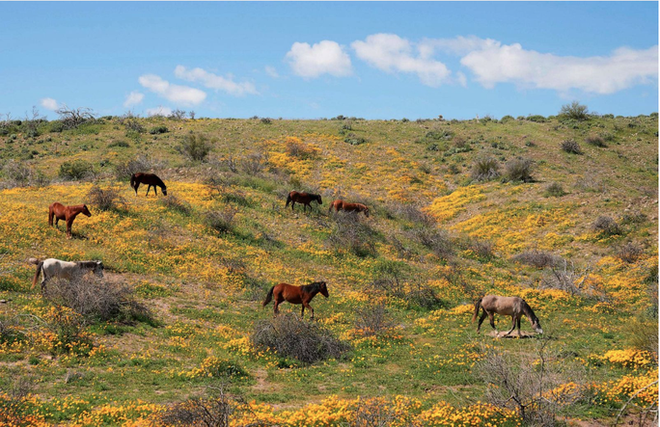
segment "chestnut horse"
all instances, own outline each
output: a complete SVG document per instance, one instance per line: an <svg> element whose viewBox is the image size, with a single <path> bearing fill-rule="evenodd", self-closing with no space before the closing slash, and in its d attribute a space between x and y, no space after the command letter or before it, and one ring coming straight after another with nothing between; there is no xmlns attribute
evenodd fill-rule
<svg viewBox="0 0 660 427"><path fill-rule="evenodd" d="M311 207L310 203L315 200L317 201L319 205L322 205L322 200L321 195L314 194L310 194L303 192L291 191L288 196L286 203L285 208L288 207L289 203L292 203L292 209L293 211L296 202L304 205L305 212L307 207Z"/></svg>
<svg viewBox="0 0 660 427"><path fill-rule="evenodd" d="M341 209L347 212L364 212L365 216L369 218L369 209L366 205L358 203L349 203L339 199L333 201L330 207L328 212L332 212L333 206L338 213Z"/></svg>
<svg viewBox="0 0 660 427"><path fill-rule="evenodd" d="M166 186L164 183L157 175L148 173L136 173L131 176L130 183L131 187L135 190L136 196L138 191L140 184L148 184L147 196L152 186L156 195L157 195L157 187L160 187L162 189L163 195L167 196L167 191Z"/></svg>
<svg viewBox="0 0 660 427"><path fill-rule="evenodd" d="M494 322L494 314L507 315L512 316L512 328L504 335L509 336L517 326L518 332L518 336L520 336L520 320L524 314L530 321L535 331L541 334L543 333L540 322L529 305L521 297L507 297L488 295L476 301L474 315L472 321L476 320L480 308L483 309L483 313L479 320L477 331L478 333L482 323L487 315L489 317L491 326L496 330Z"/></svg>
<svg viewBox="0 0 660 427"><path fill-rule="evenodd" d="M279 312L278 305L284 301L294 304L302 304L301 317L303 318L305 307L312 311L311 319L314 319L314 310L309 304L314 297L319 292L327 298L329 297L326 282L315 282L308 285L296 286L284 283L281 283L271 288L261 306L264 307L274 298L275 299L274 308L274 313L276 316Z"/></svg>
<svg viewBox="0 0 660 427"><path fill-rule="evenodd" d="M71 227L77 215L81 213L91 218L91 214L86 205L65 206L60 203L56 202L49 206L49 217L48 219L50 227L54 225L57 228L59 220L66 220L66 228L67 238L71 238ZM53 220L55 217L55 222L53 225Z"/></svg>

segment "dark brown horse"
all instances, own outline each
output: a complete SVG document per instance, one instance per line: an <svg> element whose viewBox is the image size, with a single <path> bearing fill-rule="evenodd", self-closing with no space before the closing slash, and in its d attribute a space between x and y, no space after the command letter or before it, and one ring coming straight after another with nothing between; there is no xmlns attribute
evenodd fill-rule
<svg viewBox="0 0 660 427"><path fill-rule="evenodd" d="M60 203L56 202L49 206L49 225L57 227L59 220L65 220L66 224L66 228L67 238L71 238L71 227L77 215L81 213L91 218L91 214L86 205L65 206ZM54 225L53 223L53 219L55 219Z"/></svg>
<svg viewBox="0 0 660 427"><path fill-rule="evenodd" d="M264 307L274 298L274 312L276 316L279 312L278 305L284 301L294 304L302 304L301 317L303 318L305 307L312 311L311 319L314 319L314 310L309 304L314 297L319 292L327 298L329 297L326 282L315 282L308 285L296 286L284 283L281 283L271 288L261 306Z"/></svg>
<svg viewBox="0 0 660 427"><path fill-rule="evenodd" d="M366 205L358 203L349 203L339 199L333 201L330 207L328 212L332 212L333 206L338 213L341 209L347 212L364 212L365 216L369 218L369 209Z"/></svg>
<svg viewBox="0 0 660 427"><path fill-rule="evenodd" d="M294 209L295 203L300 203L304 205L305 211L307 207L311 207L310 203L315 200L317 201L319 205L322 205L322 200L321 195L314 194L310 194L303 192L291 191L288 196L286 203L285 208L288 207L289 203L292 203L292 210Z"/></svg>
<svg viewBox="0 0 660 427"><path fill-rule="evenodd" d="M509 336L517 326L519 337L520 335L520 322L522 315L527 316L536 332L542 334L543 332L540 322L529 305L521 297L507 297L488 295L476 301L474 315L472 321L476 320L480 308L483 309L483 313L479 320L477 331L478 333L482 323L488 315L491 327L496 330L494 322L494 314L507 315L512 316L512 328L504 335Z"/></svg>
<svg viewBox="0 0 660 427"><path fill-rule="evenodd" d="M140 184L148 184L147 196L152 186L156 195L157 195L157 187L160 187L162 189L163 195L167 196L167 191L166 186L164 183L157 175L148 173L136 173L131 176L130 183L131 187L135 190L136 196L138 191Z"/></svg>

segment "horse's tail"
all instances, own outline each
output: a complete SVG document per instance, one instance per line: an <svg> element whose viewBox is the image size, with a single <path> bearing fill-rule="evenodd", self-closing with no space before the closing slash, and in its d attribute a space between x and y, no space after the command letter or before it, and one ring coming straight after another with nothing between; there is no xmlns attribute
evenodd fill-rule
<svg viewBox="0 0 660 427"><path fill-rule="evenodd" d="M287 197L287 198L286 202L285 207L289 207L288 206L292 201L292 197L290 193Z"/></svg>
<svg viewBox="0 0 660 427"><path fill-rule="evenodd" d="M38 261L35 274L33 279L31 289L34 288L39 277L39 275L42 269L43 263L43 261ZM32 264L32 260L35 260L36 262L36 259L32 258L29 260Z"/></svg>
<svg viewBox="0 0 660 427"><path fill-rule="evenodd" d="M483 298L479 298L476 302L475 305L474 316L473 314L472 322L474 322L477 318L479 311L482 299Z"/></svg>
<svg viewBox="0 0 660 427"><path fill-rule="evenodd" d="M262 307L264 307L271 302L272 299L275 286L273 286L269 291L265 299L262 304Z"/></svg>

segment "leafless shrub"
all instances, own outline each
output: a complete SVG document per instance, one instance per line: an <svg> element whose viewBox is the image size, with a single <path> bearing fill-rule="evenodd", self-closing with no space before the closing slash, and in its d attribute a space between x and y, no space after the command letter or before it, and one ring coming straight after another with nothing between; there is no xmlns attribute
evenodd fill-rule
<svg viewBox="0 0 660 427"><path fill-rule="evenodd" d="M273 351L282 357L294 359L305 364L309 364L331 358L337 359L350 349L350 345L335 338L330 331L314 323L303 320L293 313L282 313L273 319L265 320L258 323L249 339L256 347Z"/></svg>
<svg viewBox="0 0 660 427"><path fill-rule="evenodd" d="M113 320L131 323L137 320L142 321L150 321L152 316L148 308L135 300L133 289L121 282L117 282L91 275L74 277L70 280L60 280L54 279L46 284L45 296L50 300L70 308L88 319L97 319L103 321Z"/></svg>
<svg viewBox="0 0 660 427"><path fill-rule="evenodd" d="M315 146L303 142L294 138L289 138L286 142L286 151L289 156L293 157L297 157L303 159L307 159L315 157L319 150Z"/></svg>
<svg viewBox="0 0 660 427"><path fill-rule="evenodd" d="M160 199L159 198L159 203L163 206L170 210L174 210L186 215L189 215L192 211L191 205L187 201L180 199L171 193L166 196Z"/></svg>
<svg viewBox="0 0 660 427"><path fill-rule="evenodd" d="M141 134L146 132L146 128L140 123L139 118L135 116L130 112L120 118L119 122L124 126L127 133L134 133Z"/></svg>
<svg viewBox="0 0 660 427"><path fill-rule="evenodd" d="M63 125L67 129L74 129L86 122L91 121L95 119L93 112L90 108L75 108L77 109L70 108L65 105L55 111L58 114Z"/></svg>
<svg viewBox="0 0 660 427"><path fill-rule="evenodd" d="M563 265L553 265L547 267L541 280L540 287L545 288L558 289L566 292L573 296L577 295L592 298L596 298L600 300L606 300L607 296L603 293L587 285L586 284L590 274L590 267L580 269L575 267L572 261L570 263L564 259Z"/></svg>
<svg viewBox="0 0 660 427"><path fill-rule="evenodd" d="M648 219L646 215L641 212L637 211L627 211L621 216L620 221L620 225L634 225L644 223Z"/></svg>
<svg viewBox="0 0 660 427"><path fill-rule="evenodd" d="M394 326L394 323L384 304L379 304L375 305L371 305L357 309L355 320L355 329L361 332L365 336L377 336L387 332Z"/></svg>
<svg viewBox="0 0 660 427"><path fill-rule="evenodd" d="M534 180L531 174L534 166L534 162L529 159L513 159L505 165L505 175L506 180L511 181L521 181L526 183L535 181Z"/></svg>
<svg viewBox="0 0 660 427"><path fill-rule="evenodd" d="M598 232L605 236L617 235L621 233L621 229L615 220L608 216L599 216L596 220L592 225L593 230Z"/></svg>
<svg viewBox="0 0 660 427"><path fill-rule="evenodd" d="M264 170L267 160L263 154L259 153L255 153L247 156L240 160L240 164L241 170L248 175L252 176L256 176Z"/></svg>
<svg viewBox="0 0 660 427"><path fill-rule="evenodd" d="M448 234L445 230L441 230L434 227L418 227L407 232L407 234L411 240L415 241L429 249L437 256L442 259L449 259L454 253L454 246Z"/></svg>
<svg viewBox="0 0 660 427"><path fill-rule="evenodd" d="M585 138L585 142L588 144L598 147L605 147L608 145L606 145L604 140L601 136L597 135L593 135Z"/></svg>
<svg viewBox="0 0 660 427"><path fill-rule="evenodd" d="M383 293L387 296L398 298L407 304L410 308L437 309L446 305L433 288L427 284L405 278L404 272L400 264L392 262L387 262L377 267L377 275L370 285L375 290Z"/></svg>
<svg viewBox="0 0 660 427"><path fill-rule="evenodd" d="M546 197L561 197L567 194L563 188L561 184L554 182L550 184L545 188L544 195Z"/></svg>
<svg viewBox="0 0 660 427"><path fill-rule="evenodd" d="M643 253L643 249L640 245L633 242L629 242L619 246L616 250L616 257L617 257L624 262L628 263L632 263L636 262Z"/></svg>
<svg viewBox="0 0 660 427"><path fill-rule="evenodd" d="M409 221L415 223L422 224L426 226L432 226L435 222L433 218L429 215L422 211L418 205L412 204L397 204L389 207L396 215Z"/></svg>
<svg viewBox="0 0 660 427"><path fill-rule="evenodd" d="M136 158L127 162L119 163L115 166L115 176L117 180L127 181L134 173L142 173L162 168L165 165L161 162L144 155L138 155Z"/></svg>
<svg viewBox="0 0 660 427"><path fill-rule="evenodd" d="M212 387L211 390L212 397L195 397L171 406L166 411L160 415L157 426L162 427L187 426L204 427L227 427L234 425L234 421L242 417L245 413L250 411L250 407L241 396L228 393L224 390L226 385L222 384L218 387ZM247 427L265 427L269 425L264 423L247 424Z"/></svg>
<svg viewBox="0 0 660 427"><path fill-rule="evenodd" d="M234 227L234 219L238 209L228 207L221 211L210 211L205 214L204 222L211 228L221 233L226 233L232 231Z"/></svg>
<svg viewBox="0 0 660 427"><path fill-rule="evenodd" d="M538 349L537 354L521 356L517 358L500 353L493 347L482 349L486 356L475 364L474 370L477 375L486 385L485 400L489 403L499 407L515 410L522 419L525 425L550 426L561 425L556 416L562 408L566 408L584 399L578 386L575 390L558 388L562 384L570 381L581 383L581 372L569 371L568 365L556 362L556 356L550 355L545 347L547 341L543 341Z"/></svg>
<svg viewBox="0 0 660 427"><path fill-rule="evenodd" d="M500 176L499 167L497 160L491 157L487 157L476 160L472 167L470 176L472 180L477 181L486 181L498 178Z"/></svg>
<svg viewBox="0 0 660 427"><path fill-rule="evenodd" d="M180 121L180 120L184 120L186 116L186 112L180 109L176 109L168 115L168 119Z"/></svg>
<svg viewBox="0 0 660 427"><path fill-rule="evenodd" d="M360 217L357 212L351 212L344 215L335 215L331 217L334 224L334 226L328 238L328 242L336 249L345 249L360 257L374 256L376 252L375 243L376 232L364 221Z"/></svg>
<svg viewBox="0 0 660 427"><path fill-rule="evenodd" d="M125 204L125 199L119 195L119 190L112 188L101 189L98 185L94 185L87 193L87 199L90 204L103 211L118 210L120 204Z"/></svg>
<svg viewBox="0 0 660 427"><path fill-rule="evenodd" d="M494 244L490 241L485 239L469 238L463 240L462 244L466 249L471 251L478 257L484 259L488 259L494 257Z"/></svg>
<svg viewBox="0 0 660 427"><path fill-rule="evenodd" d="M554 267L560 265L562 258L553 254L535 249L531 249L523 252L512 257L513 261L533 266L537 268Z"/></svg>
<svg viewBox="0 0 660 427"><path fill-rule="evenodd" d="M568 139L563 141L561 145L561 149L566 152L572 154L576 154L580 155L584 153L583 152L579 145L575 140L571 139Z"/></svg>
<svg viewBox="0 0 660 427"><path fill-rule="evenodd" d="M415 425L412 414L408 419L402 420L402 414L397 414L392 405L382 398L372 398L370 399L359 399L356 404L352 416L346 427L387 427L395 424L400 425L411 426Z"/></svg>
<svg viewBox="0 0 660 427"><path fill-rule="evenodd" d="M49 181L43 174L31 167L27 166L23 163L12 159L13 160L8 161L2 169L4 176L8 179L2 185L2 187L9 188L20 186L42 186L47 185Z"/></svg>
<svg viewBox="0 0 660 427"><path fill-rule="evenodd" d="M587 171L583 177L582 177L576 182L575 187L579 190L600 193L606 193L608 189L607 185L598 177L595 173Z"/></svg>

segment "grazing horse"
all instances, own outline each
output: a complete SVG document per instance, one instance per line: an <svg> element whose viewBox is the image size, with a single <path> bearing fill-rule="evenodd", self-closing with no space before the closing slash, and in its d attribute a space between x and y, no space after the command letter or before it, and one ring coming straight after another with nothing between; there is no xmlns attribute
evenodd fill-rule
<svg viewBox="0 0 660 427"><path fill-rule="evenodd" d="M49 218L48 216L49 225L57 228L59 220L65 220L66 224L66 228L67 238L71 238L71 227L77 215L81 213L91 218L91 214L86 205L65 206L60 203L56 202L49 206ZM53 223L53 219L55 219L54 225Z"/></svg>
<svg viewBox="0 0 660 427"><path fill-rule="evenodd" d="M341 209L347 212L364 212L365 216L369 218L369 209L366 205L358 203L349 203L339 199L333 201L330 207L328 212L332 212L333 206L338 213Z"/></svg>
<svg viewBox="0 0 660 427"><path fill-rule="evenodd" d="M301 317L303 318L305 307L312 311L311 319L314 319L314 310L309 304L314 297L319 292L327 298L329 297L326 284L325 282L315 282L308 285L296 286L284 283L281 283L271 288L261 306L264 307L274 298L274 313L276 316L279 312L278 305L284 301L294 304L302 304Z"/></svg>
<svg viewBox="0 0 660 427"><path fill-rule="evenodd" d="M317 201L319 205L322 205L322 200L321 195L314 194L310 194L303 192L291 191L288 196L286 203L285 208L288 207L289 203L292 203L292 209L293 211L296 202L304 205L305 212L307 207L311 207L310 203L315 200Z"/></svg>
<svg viewBox="0 0 660 427"><path fill-rule="evenodd" d="M157 175L148 173L136 173L131 176L130 183L131 186L135 191L137 197L138 187L139 189L140 184L148 184L147 196L152 186L156 195L157 195L157 187L160 187L162 189L163 195L167 196L167 191L166 186L164 183Z"/></svg>
<svg viewBox="0 0 660 427"><path fill-rule="evenodd" d="M523 314L529 319L534 330L538 333L543 334L540 322L529 305L521 297L507 297L488 295L476 301L474 315L472 321L476 320L480 308L484 310L479 320L477 332L479 332L482 323L487 316L489 316L491 326L496 330L494 322L494 314L507 315L512 316L512 327L504 336L509 336L517 326L519 336L521 335L520 328L520 321Z"/></svg>
<svg viewBox="0 0 660 427"><path fill-rule="evenodd" d="M37 265L31 288L35 286L39 277L40 273L42 273L41 289L42 293L45 291L47 281L54 277L71 280L82 275L87 271L91 271L99 277L103 277L103 273L104 267L102 261L83 261L71 262L50 258L40 261L34 258L30 258L27 262Z"/></svg>

